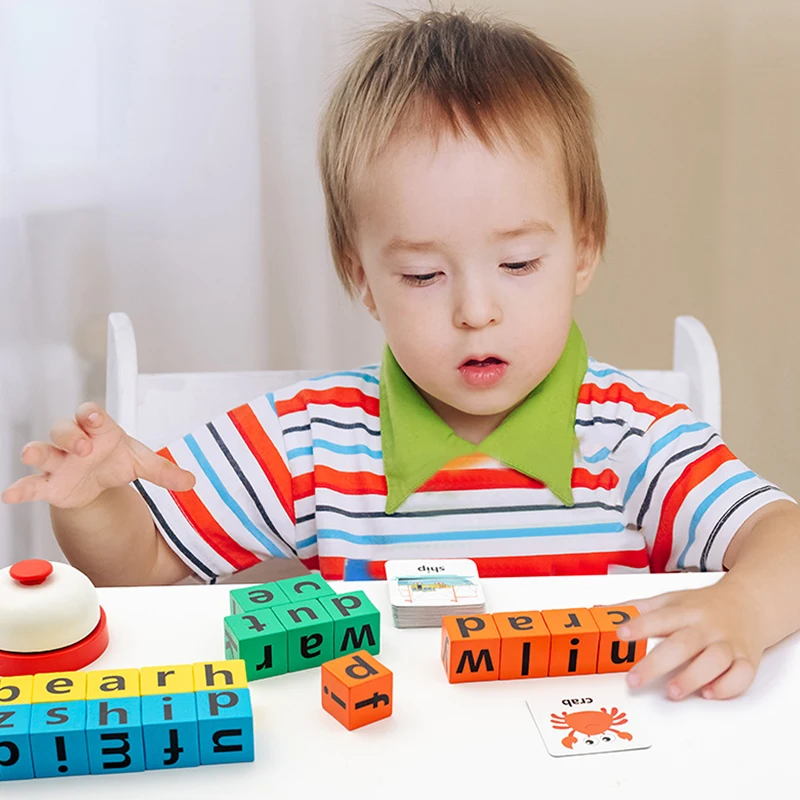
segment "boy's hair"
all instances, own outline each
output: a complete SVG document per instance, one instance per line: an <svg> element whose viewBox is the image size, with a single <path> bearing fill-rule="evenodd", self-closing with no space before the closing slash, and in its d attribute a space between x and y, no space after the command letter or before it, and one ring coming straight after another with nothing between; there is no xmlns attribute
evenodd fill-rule
<svg viewBox="0 0 800 800"><path fill-rule="evenodd" d="M607 208L594 134L593 104L571 61L522 25L467 12L428 11L413 19L403 16L368 33L362 49L341 76L322 115L319 135L318 158L326 204L328 234L337 274L349 295L356 294L355 277L348 271L347 251L354 251L355 220L352 208L353 186L368 165L382 152L394 134L402 130L419 129L436 137L445 129L460 137L471 131L483 144L494 151L498 143L516 143L535 153L544 135L559 143L573 226L577 235L584 236L602 253L606 238Z"/></svg>

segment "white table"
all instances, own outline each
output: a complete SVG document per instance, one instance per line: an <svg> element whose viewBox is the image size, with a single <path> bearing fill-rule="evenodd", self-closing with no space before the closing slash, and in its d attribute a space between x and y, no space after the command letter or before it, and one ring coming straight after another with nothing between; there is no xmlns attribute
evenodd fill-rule
<svg viewBox="0 0 800 800"><path fill-rule="evenodd" d="M439 658L440 629L398 630L393 627L384 583L333 584L338 590L362 588L382 611L382 649L378 658L394 671L394 716L350 733L321 709L319 668L250 683L256 727L256 762L125 775L71 777L0 784L0 798L215 798L302 800L309 798L438 798L573 798L641 798L796 797L798 731L796 727L800 640L794 636L766 654L755 683L744 698L715 703L694 698L675 703L665 698L663 685L639 692L639 705L653 727L653 745L649 750L560 758L548 755L524 701L555 682L579 681L584 677L449 685ZM112 644L96 666L119 668L190 662L223 658L222 618L228 613L229 586L174 587L99 590L107 614ZM710 585L717 575L685 574L538 578L484 580L488 611L558 608L616 602L666 591ZM623 675L592 678L622 686Z"/></svg>

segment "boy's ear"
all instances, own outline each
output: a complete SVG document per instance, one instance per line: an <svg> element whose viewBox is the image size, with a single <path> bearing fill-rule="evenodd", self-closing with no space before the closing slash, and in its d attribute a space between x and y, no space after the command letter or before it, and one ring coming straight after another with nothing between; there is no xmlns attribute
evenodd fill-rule
<svg viewBox="0 0 800 800"><path fill-rule="evenodd" d="M376 321L380 321L376 305L363 266L360 261L348 252L345 257L349 274L353 276L353 281L358 298Z"/></svg>
<svg viewBox="0 0 800 800"><path fill-rule="evenodd" d="M576 279L575 292L576 296L582 295L588 288L591 282L601 258L601 254L593 236L586 234L578 242L576 265Z"/></svg>

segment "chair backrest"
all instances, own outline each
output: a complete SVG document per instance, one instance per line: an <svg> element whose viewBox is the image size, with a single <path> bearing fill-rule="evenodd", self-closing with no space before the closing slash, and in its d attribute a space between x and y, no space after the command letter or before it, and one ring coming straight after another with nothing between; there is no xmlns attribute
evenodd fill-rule
<svg viewBox="0 0 800 800"><path fill-rule="evenodd" d="M109 317L106 405L109 412L127 432L154 448L160 447L218 415L263 393L277 389L321 373L317 371L253 371L239 372L138 374L134 331L129 318L124 313L111 313ZM626 373L644 385L663 392L678 401L687 403L697 415L720 430L720 388L717 356L711 337L699 321L691 317L677 317L675 327L674 366L672 370L631 370Z"/></svg>

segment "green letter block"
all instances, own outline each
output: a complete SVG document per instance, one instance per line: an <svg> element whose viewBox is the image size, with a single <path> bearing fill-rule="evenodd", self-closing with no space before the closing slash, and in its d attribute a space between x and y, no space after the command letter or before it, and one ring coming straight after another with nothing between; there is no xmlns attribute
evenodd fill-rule
<svg viewBox="0 0 800 800"><path fill-rule="evenodd" d="M363 591L357 590L349 593L344 593L330 597L322 597L319 601L334 622L333 659L364 649L376 656L380 651L380 613Z"/></svg>
<svg viewBox="0 0 800 800"><path fill-rule="evenodd" d="M230 591L230 606L231 614L238 615L261 609L287 604L290 600L275 581L255 586Z"/></svg>
<svg viewBox="0 0 800 800"><path fill-rule="evenodd" d="M224 617L225 641L225 657L230 660L244 659L247 679L252 680L283 674L288 671L287 648L287 631L279 621L274 611L266 608L249 613Z"/></svg>
<svg viewBox="0 0 800 800"><path fill-rule="evenodd" d="M335 594L334 590L320 575L310 574L292 578L283 579L271 585L276 585L281 589L288 599L284 603L293 604L324 596L331 596Z"/></svg>
<svg viewBox="0 0 800 800"><path fill-rule="evenodd" d="M287 631L288 664L289 672L298 671L317 666L333 658L333 622L318 600L312 599L277 608L274 612L279 622Z"/></svg>

